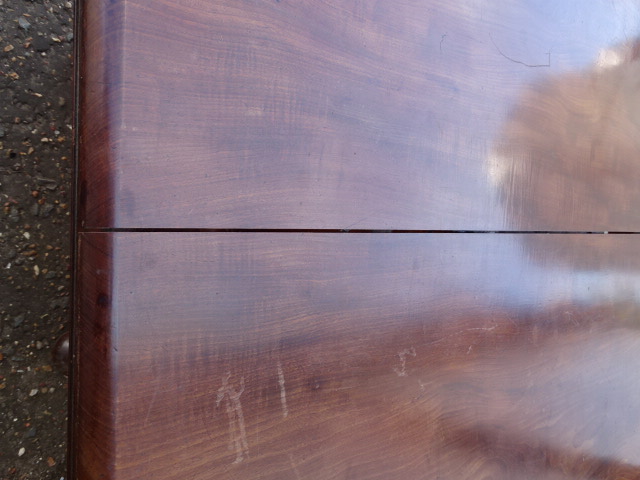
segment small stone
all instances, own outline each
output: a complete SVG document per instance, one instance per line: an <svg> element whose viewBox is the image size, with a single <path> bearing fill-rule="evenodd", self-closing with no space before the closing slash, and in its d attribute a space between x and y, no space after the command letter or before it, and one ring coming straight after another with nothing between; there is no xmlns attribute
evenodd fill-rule
<svg viewBox="0 0 640 480"><path fill-rule="evenodd" d="M45 203L42 208L42 210L41 212L43 217L48 217L54 209L55 208L53 204L47 203Z"/></svg>
<svg viewBox="0 0 640 480"><path fill-rule="evenodd" d="M66 38L67 42L72 42L74 38L74 36L73 32L70 32L66 34Z"/></svg>
<svg viewBox="0 0 640 480"><path fill-rule="evenodd" d="M41 350L44 346L43 342L41 341L36 341L36 348L37 350Z"/></svg>
<svg viewBox="0 0 640 480"><path fill-rule="evenodd" d="M0 138L2 138L6 135L6 131L4 129L0 127Z"/></svg>
<svg viewBox="0 0 640 480"><path fill-rule="evenodd" d="M38 391L38 389L32 389L29 394L30 397L32 397L36 395L37 395Z"/></svg>
<svg viewBox="0 0 640 480"><path fill-rule="evenodd" d="M18 20L19 27L26 31L27 30L31 27L31 24L25 18L21 16Z"/></svg>
<svg viewBox="0 0 640 480"><path fill-rule="evenodd" d="M44 37L35 37L32 44L36 51L40 52L44 52L48 50L49 49L51 44L50 40Z"/></svg>
<svg viewBox="0 0 640 480"><path fill-rule="evenodd" d="M18 223L20 220L20 214L18 209L14 207L10 207L9 217L9 221L13 223Z"/></svg>
<svg viewBox="0 0 640 480"><path fill-rule="evenodd" d="M69 305L69 297L58 297L60 298L53 299L50 303L50 309L53 310L57 308L61 308L64 309L68 307Z"/></svg>
<svg viewBox="0 0 640 480"><path fill-rule="evenodd" d="M48 467L52 467L56 465L56 461L52 457L48 457L47 460L47 464L50 466Z"/></svg>
<svg viewBox="0 0 640 480"><path fill-rule="evenodd" d="M36 183L41 186L43 186L48 189L51 190L55 190L58 186L58 182L57 184L56 180L44 177L36 177ZM45 137L45 138L41 139L42 142L47 141L45 143L49 141L49 139Z"/></svg>
<svg viewBox="0 0 640 480"><path fill-rule="evenodd" d="M13 327L15 328L21 326L25 319L25 314L21 314L17 316L16 316L13 321Z"/></svg>
<svg viewBox="0 0 640 480"><path fill-rule="evenodd" d="M18 452L18 456L20 457L24 455L26 451L27 450L23 447L21 447Z"/></svg>
<svg viewBox="0 0 640 480"><path fill-rule="evenodd" d="M36 436L37 432L36 428L34 427L33 427L29 430L28 430L25 436L28 438L33 438Z"/></svg>

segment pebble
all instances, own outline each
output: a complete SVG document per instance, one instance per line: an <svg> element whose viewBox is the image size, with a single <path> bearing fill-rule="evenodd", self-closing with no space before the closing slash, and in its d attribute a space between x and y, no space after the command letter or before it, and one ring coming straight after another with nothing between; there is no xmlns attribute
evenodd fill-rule
<svg viewBox="0 0 640 480"><path fill-rule="evenodd" d="M21 16L18 20L19 27L26 31L27 30L31 27L31 25L25 18Z"/></svg>
<svg viewBox="0 0 640 480"><path fill-rule="evenodd" d="M43 217L48 217L53 210L55 208L53 204L47 203L45 203L42 207L42 208L41 212Z"/></svg>
<svg viewBox="0 0 640 480"><path fill-rule="evenodd" d="M23 323L25 319L25 315L23 314L19 314L21 315L16 316L13 321L13 326L14 328L18 327Z"/></svg>
<svg viewBox="0 0 640 480"><path fill-rule="evenodd" d="M43 52L47 51L50 47L51 44L49 39L48 39L44 37L36 37L33 41L32 46L33 44L34 49L39 52Z"/></svg>
<svg viewBox="0 0 640 480"><path fill-rule="evenodd" d="M57 182L53 179L44 177L37 176L39 177L36 177L36 182L38 185L42 185L47 186L52 184L57 186Z"/></svg>
<svg viewBox="0 0 640 480"><path fill-rule="evenodd" d="M38 389L36 388L34 389L33 389L29 392L29 396L32 397L36 395L37 395L38 391Z"/></svg>
<svg viewBox="0 0 640 480"><path fill-rule="evenodd" d="M20 216L19 211L16 207L11 207L9 215L9 221L13 223L18 223L20 220Z"/></svg>
<svg viewBox="0 0 640 480"><path fill-rule="evenodd" d="M21 447L18 452L18 456L20 457L24 455L26 451L27 450L23 447Z"/></svg>
<svg viewBox="0 0 640 480"><path fill-rule="evenodd" d="M6 131L4 129L0 127L0 138L2 138L6 135Z"/></svg>
<svg viewBox="0 0 640 480"><path fill-rule="evenodd" d="M61 308L63 309L68 307L69 305L69 297L61 297L53 299L50 303L50 309L53 310L57 308Z"/></svg>

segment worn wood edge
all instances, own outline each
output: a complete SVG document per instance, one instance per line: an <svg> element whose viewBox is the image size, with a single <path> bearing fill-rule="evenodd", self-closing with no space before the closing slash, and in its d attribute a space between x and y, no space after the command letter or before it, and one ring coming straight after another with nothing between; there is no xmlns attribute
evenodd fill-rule
<svg viewBox="0 0 640 480"><path fill-rule="evenodd" d="M86 224L111 226L114 207L111 203L113 185L113 156L117 154L117 127L121 113L122 77L122 57L124 29L124 3L120 0L77 0L77 51L75 56L76 66L76 144L77 164L76 177L77 226L81 231ZM93 179L91 186L99 186L101 192L92 192L91 203L87 204L87 180L89 176Z"/></svg>
<svg viewBox="0 0 640 480"><path fill-rule="evenodd" d="M74 301L74 322L71 340L72 352L70 426L69 478L76 480L109 480L114 478L115 458L115 418L112 332L114 327L111 314L112 262L111 235L80 235L77 239L76 253L77 257L76 283L77 294Z"/></svg>

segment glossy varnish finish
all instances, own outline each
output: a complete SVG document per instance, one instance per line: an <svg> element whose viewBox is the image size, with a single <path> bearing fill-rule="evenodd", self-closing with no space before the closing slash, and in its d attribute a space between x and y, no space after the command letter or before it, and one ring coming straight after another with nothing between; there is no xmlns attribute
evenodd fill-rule
<svg viewBox="0 0 640 480"><path fill-rule="evenodd" d="M82 440L106 439L99 447L115 446L108 478L201 479L327 479L447 478L544 479L639 478L640 414L638 407L640 344L637 303L627 293L610 293L616 274L578 278L566 269L535 276L535 265L513 266L505 253L520 244L523 235L415 234L130 233L81 235L81 262L89 264L108 238L113 242L110 287L100 299L111 308L110 360L105 366L116 386L109 402L80 413L82 417L97 415L113 423L78 427ZM514 286L512 278L529 273L528 277ZM83 303L91 310L94 298Z"/></svg>
<svg viewBox="0 0 640 480"><path fill-rule="evenodd" d="M639 268L640 101L639 6L633 2L459 1L412 0L393 2L328 1L86 0L80 2L77 247L73 387L71 478L79 480L338 479L640 479L640 403Z"/></svg>
<svg viewBox="0 0 640 480"><path fill-rule="evenodd" d="M639 157L638 55L631 36L638 20L638 7L630 2L565 3L514 0L495 5L484 2L415 0L395 2L314 1L84 0L80 106L86 115L80 126L81 170L82 224L87 228L277 228L592 231L636 231L640 225L640 215L634 205L640 173L631 160ZM515 207L516 218L504 214Z"/></svg>

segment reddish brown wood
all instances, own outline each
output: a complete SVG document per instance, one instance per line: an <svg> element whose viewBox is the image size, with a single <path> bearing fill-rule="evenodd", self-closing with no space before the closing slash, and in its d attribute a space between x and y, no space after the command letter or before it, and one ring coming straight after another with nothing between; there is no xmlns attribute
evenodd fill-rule
<svg viewBox="0 0 640 480"><path fill-rule="evenodd" d="M80 123L82 223L86 228L270 228L636 231L640 226L637 188L640 166L630 159L639 158L638 58L631 46L621 46L640 10L634 3L577 3L560 7L551 1L515 0L493 4L488 2L415 0L395 2L316 1L84 0L80 70L82 91Z"/></svg>
<svg viewBox="0 0 640 480"><path fill-rule="evenodd" d="M70 478L75 480L342 479L640 479L640 357L637 234L639 227L640 140L639 43L633 40L640 7L632 2L471 1L243 0L84 0L79 3L78 246L73 350L72 455ZM554 233L463 233L475 230ZM616 232L611 235L559 232Z"/></svg>
<svg viewBox="0 0 640 480"><path fill-rule="evenodd" d="M637 284L602 263L600 277L516 259L524 235L450 234L82 233L80 257L85 283L78 330L80 348L109 352L79 361L81 369L92 368L78 384L80 423L75 430L83 445L100 445L100 469L111 479L327 479L441 478L446 479L631 479L640 476L639 354ZM94 259L103 257L105 244L111 243L110 280ZM107 392L86 377L112 379L114 388ZM97 325L104 325L102 312L109 312L102 340L95 340ZM539 258L544 256L544 242L558 242L541 234ZM78 479L101 478L86 468ZM84 446L78 457L98 452ZM96 298L105 298L104 307L96 307ZM97 414L103 421L86 425ZM581 234L574 242L595 237Z"/></svg>
<svg viewBox="0 0 640 480"><path fill-rule="evenodd" d="M73 394L70 426L71 438L70 473L77 479L114 479L115 421L113 405L116 389L117 375L113 368L113 341L114 315L117 311L112 309L113 282L112 267L113 260L112 237L105 235L92 237L90 242L79 236L77 242L76 298L72 343L73 360L72 375Z"/></svg>

